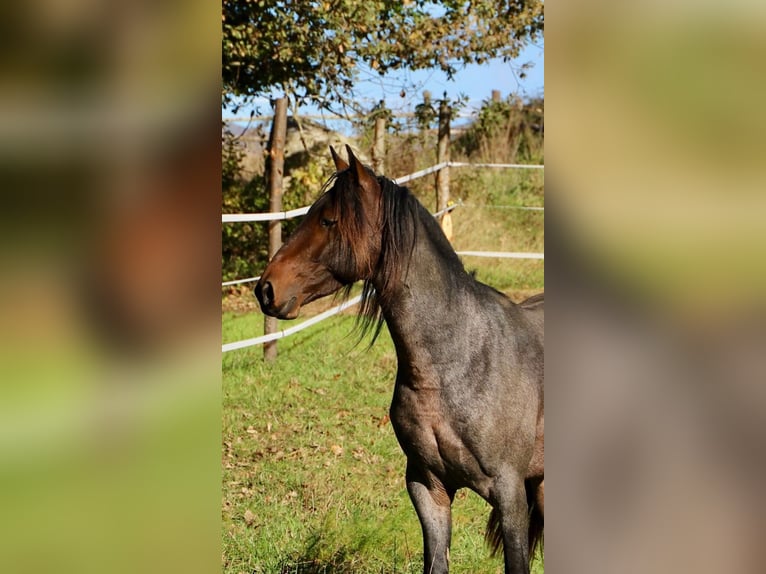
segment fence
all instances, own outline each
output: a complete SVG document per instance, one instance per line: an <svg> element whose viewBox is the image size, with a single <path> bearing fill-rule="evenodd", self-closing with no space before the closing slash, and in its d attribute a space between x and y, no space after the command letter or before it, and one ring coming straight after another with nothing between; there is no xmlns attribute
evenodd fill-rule
<svg viewBox="0 0 766 574"><path fill-rule="evenodd" d="M273 342L298 332L352 307L360 302L362 296L356 296L299 324L289 328L265 334L262 336L229 343L222 345L222 352L226 352ZM475 164L452 162L445 162L393 180L396 184L401 184L428 175L446 167L484 167L526 169L544 169L544 165L504 164ZM284 212L272 213L237 214L222 214L222 223L235 223L244 222L284 220L305 215L311 206L308 206ZM544 253L463 251L457 251L458 255L469 256L544 260ZM221 286L227 286L257 281L260 276L225 282ZM463 204L457 203L435 212L433 217L438 217L459 207ZM543 207L511 206L503 207L544 211Z"/></svg>

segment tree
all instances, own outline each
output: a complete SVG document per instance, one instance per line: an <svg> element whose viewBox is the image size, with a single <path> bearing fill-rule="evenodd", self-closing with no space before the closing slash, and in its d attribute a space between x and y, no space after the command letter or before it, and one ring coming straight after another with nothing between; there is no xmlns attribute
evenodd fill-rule
<svg viewBox="0 0 766 574"><path fill-rule="evenodd" d="M363 2L356 0L223 0L222 86L225 103L233 96L257 96L277 88L300 100L312 100L328 106L332 103L346 102L345 94L352 92L360 65L365 65L382 75L400 69L441 68L450 78L463 65L482 62L495 57L509 59L516 56L525 40L543 32L543 2L539 0L447 0L437 1L411 0L371 0Z"/></svg>
<svg viewBox="0 0 766 574"><path fill-rule="evenodd" d="M459 135L455 142L456 149L469 157L475 157L481 161L496 162L512 162L543 163L544 122L544 99L534 98L526 102L511 93L505 100L495 99L485 100L471 125Z"/></svg>

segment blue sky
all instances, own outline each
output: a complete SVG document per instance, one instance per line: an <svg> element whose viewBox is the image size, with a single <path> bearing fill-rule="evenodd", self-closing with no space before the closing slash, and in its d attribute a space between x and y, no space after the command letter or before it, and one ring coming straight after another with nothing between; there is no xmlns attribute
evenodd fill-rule
<svg viewBox="0 0 766 574"><path fill-rule="evenodd" d="M401 108L412 110L416 104L422 102L422 91L429 90L434 98L440 98L445 91L452 100L462 93L469 97L469 103L479 105L481 101L489 98L493 89L500 90L504 98L512 92L525 97L542 96L544 88L544 51L542 42L531 44L512 62L504 62L499 58L482 65L471 65L458 72L450 81L443 72L436 70L423 70L411 73L400 73L399 77L421 85L419 89L405 98L401 98L398 91L385 94L387 105L393 109ZM378 88L369 90L371 102L378 101L385 92L379 85ZM523 63L530 63L531 67L526 72L526 77L522 79L519 75L520 68Z"/></svg>
<svg viewBox="0 0 766 574"><path fill-rule="evenodd" d="M482 101L489 98L493 89L500 90L504 97L513 92L523 97L544 96L544 42L541 38L539 42L529 43L517 58L509 62L504 62L500 59L493 60L483 65L471 65L460 71L450 80L439 70L423 70L416 72L403 71L390 74L382 78L376 73L362 69L355 99L368 108L384 98L388 107L395 111L412 111L415 105L422 101L422 91L429 90L434 99L440 98L445 91L452 100L463 94L470 100L466 112L479 108ZM264 98L253 103L257 108L256 113L267 115L271 112L268 100ZM244 106L237 112L238 117L248 116L253 106ZM519 77L520 67L527 63L531 64L524 79ZM308 106L300 108L303 114L318 113L315 108ZM402 85L412 85L416 88L409 88L404 99L400 95ZM231 111L223 110L223 118L232 117Z"/></svg>

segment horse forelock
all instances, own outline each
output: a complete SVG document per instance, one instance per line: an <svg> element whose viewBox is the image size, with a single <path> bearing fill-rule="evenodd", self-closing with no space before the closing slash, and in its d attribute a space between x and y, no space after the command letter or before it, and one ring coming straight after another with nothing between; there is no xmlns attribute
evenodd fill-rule
<svg viewBox="0 0 766 574"><path fill-rule="evenodd" d="M335 175L330 179L329 183L334 183L328 192L331 200L334 204L337 215L337 228L340 235L341 241L336 263L338 267L347 271L351 274L366 276L372 272L372 253L370 237L367 231L367 216L364 212L363 202L358 191L354 186L350 172L346 171Z"/></svg>

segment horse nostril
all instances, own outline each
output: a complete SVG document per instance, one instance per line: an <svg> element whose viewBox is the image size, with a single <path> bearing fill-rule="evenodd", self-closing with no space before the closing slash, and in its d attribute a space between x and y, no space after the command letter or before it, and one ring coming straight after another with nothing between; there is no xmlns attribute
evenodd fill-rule
<svg viewBox="0 0 766 574"><path fill-rule="evenodd" d="M270 306L274 301L274 294L273 287L271 283L267 281L263 285L259 285L261 292L261 302L266 306Z"/></svg>

